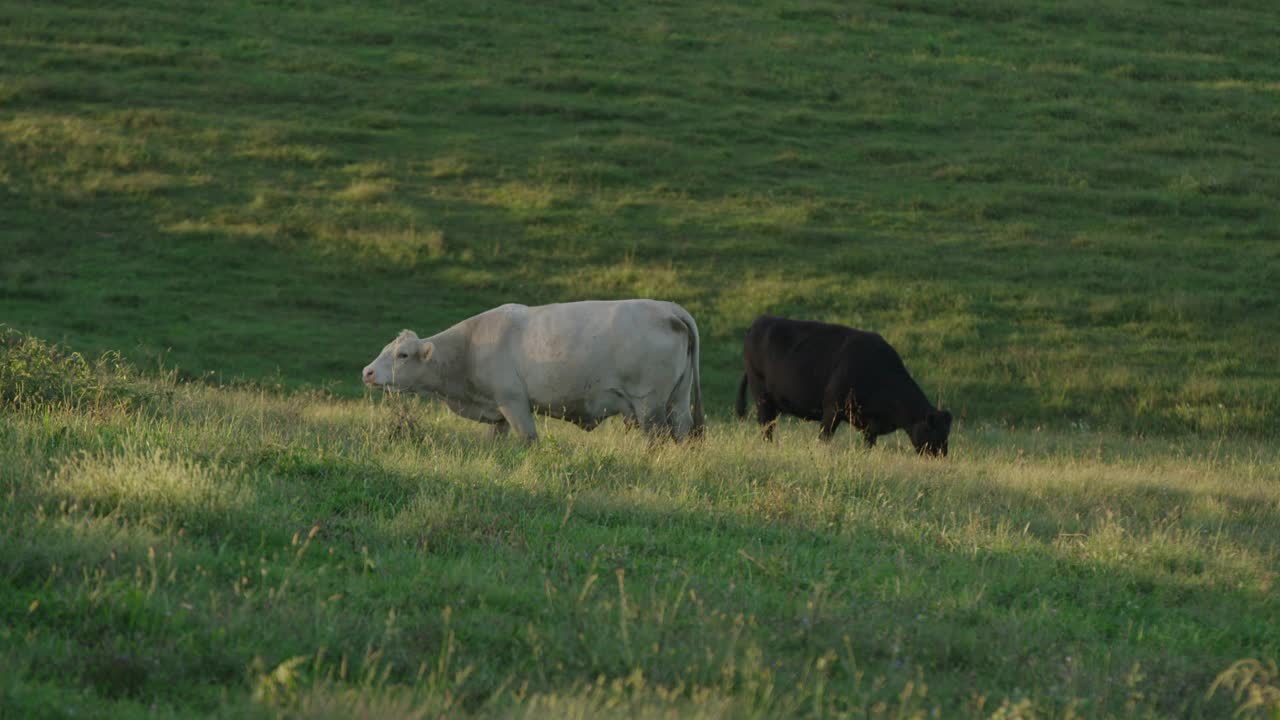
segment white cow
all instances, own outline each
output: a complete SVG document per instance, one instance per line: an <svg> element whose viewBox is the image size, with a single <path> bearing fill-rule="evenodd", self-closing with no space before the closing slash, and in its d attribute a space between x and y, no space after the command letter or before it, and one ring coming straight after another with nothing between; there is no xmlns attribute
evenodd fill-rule
<svg viewBox="0 0 1280 720"><path fill-rule="evenodd" d="M493 425L495 435L511 428L524 440L537 440L534 411L572 422L589 431L617 413L652 433L669 432L677 441L704 428L699 371L699 334L695 321L685 309L671 302L639 299L614 301L586 301L530 307L511 303L478 314L424 340L405 329L362 372L365 385L440 397L457 415Z"/></svg>

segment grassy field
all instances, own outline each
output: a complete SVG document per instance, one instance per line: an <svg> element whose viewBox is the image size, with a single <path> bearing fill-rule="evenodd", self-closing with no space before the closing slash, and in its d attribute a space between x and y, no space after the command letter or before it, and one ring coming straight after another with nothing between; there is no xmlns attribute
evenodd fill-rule
<svg viewBox="0 0 1280 720"><path fill-rule="evenodd" d="M1254 674L1250 691L1211 685L1237 659L1279 659L1280 422L1280 11L1270 2L947 1L687 3L0 2L0 323L112 362L90 368L8 332L0 372L0 716L597 717L1220 717L1280 687L1276 674ZM636 296L678 300L699 319L710 436L701 445L650 448L612 423L590 435L551 421L537 447L483 440L481 429L429 405L361 397L357 372L404 326L426 335L495 304ZM785 423L777 447L760 447L750 426L728 420L744 328L761 311L842 322L884 333L928 393L960 418L946 463L916 459L900 437L869 453L841 433L831 449L815 444L816 427Z"/></svg>
<svg viewBox="0 0 1280 720"><path fill-rule="evenodd" d="M919 3L598 4L457 3L130 3L19 3L0 6L5 61L0 83L0 177L4 177L1 284L6 323L90 352L117 350L145 366L161 357L194 375L264 378L355 393L358 369L402 326L429 333L500 302L656 295L686 304L703 327L708 395L725 408L738 371L741 331L762 310L839 321L880 331L900 348L928 391L968 417L1017 425L1082 422L1140 432L1268 433L1280 407L1280 274L1280 143L1274 7L1263 0L1214 9L1158 3L992 2L980 10L944 0Z"/></svg>
<svg viewBox="0 0 1280 720"><path fill-rule="evenodd" d="M143 380L112 382L74 410L40 406L7 414L0 439L0 480L7 493L0 539L3 701L22 715L378 717L472 714L502 717L924 717L1223 717L1235 704L1229 690L1206 696L1216 676L1237 659L1280 652L1280 602L1275 591L1280 543L1280 457L1274 447L1194 440L1139 443L1086 432L1018 432L968 425L955 438L965 452L946 462L918 458L903 441L875 450L817 446L808 430L788 425L776 446L765 446L747 425L715 424L701 445L657 447L613 423L592 434L549 420L539 446L488 440L482 427L418 402L375 402Z"/></svg>

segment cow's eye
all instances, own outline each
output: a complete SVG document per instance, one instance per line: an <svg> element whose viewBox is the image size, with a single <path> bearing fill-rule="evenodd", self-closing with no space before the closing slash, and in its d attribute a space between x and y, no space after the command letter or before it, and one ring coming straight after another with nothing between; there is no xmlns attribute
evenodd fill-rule
<svg viewBox="0 0 1280 720"><path fill-rule="evenodd" d="M401 352L397 354L397 358L400 359L407 359L409 353L405 352Z"/></svg>

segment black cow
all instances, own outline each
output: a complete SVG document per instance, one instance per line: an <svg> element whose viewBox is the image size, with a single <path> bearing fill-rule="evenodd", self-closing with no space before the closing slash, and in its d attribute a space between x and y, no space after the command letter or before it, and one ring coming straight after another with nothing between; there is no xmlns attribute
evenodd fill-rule
<svg viewBox="0 0 1280 720"><path fill-rule="evenodd" d="M736 410L738 417L746 416L746 392L748 387L755 400L758 422L765 426L764 439L771 440L776 417L781 413L821 422L821 438L828 441L841 421L846 421L863 433L867 447L874 446L877 436L905 429L917 452L946 456L952 414L934 407L907 371L898 353L878 334L834 324L761 316L748 329L744 344L744 374L738 388Z"/></svg>

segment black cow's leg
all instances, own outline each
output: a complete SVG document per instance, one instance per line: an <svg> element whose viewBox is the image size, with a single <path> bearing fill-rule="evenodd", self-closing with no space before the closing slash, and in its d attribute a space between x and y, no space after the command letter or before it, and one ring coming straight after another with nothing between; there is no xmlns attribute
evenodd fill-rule
<svg viewBox="0 0 1280 720"><path fill-rule="evenodd" d="M767 441L772 441L774 430L779 413L776 407L766 399L761 398L757 402L757 418L760 425L764 426L763 438Z"/></svg>
<svg viewBox="0 0 1280 720"><path fill-rule="evenodd" d="M838 408L834 405L830 405L824 409L823 416L821 423L820 439L825 442L829 442L842 419L844 419Z"/></svg>
<svg viewBox="0 0 1280 720"><path fill-rule="evenodd" d="M864 439L865 447L869 449L874 447L879 435L884 434L882 426L875 417L868 417L864 414L852 413L850 423L862 433ZM852 412L853 407L851 402L850 407Z"/></svg>
<svg viewBox="0 0 1280 720"><path fill-rule="evenodd" d="M875 420L867 420L867 424L863 426L863 441L867 444L867 448L876 447L876 439L884 433L884 428Z"/></svg>

